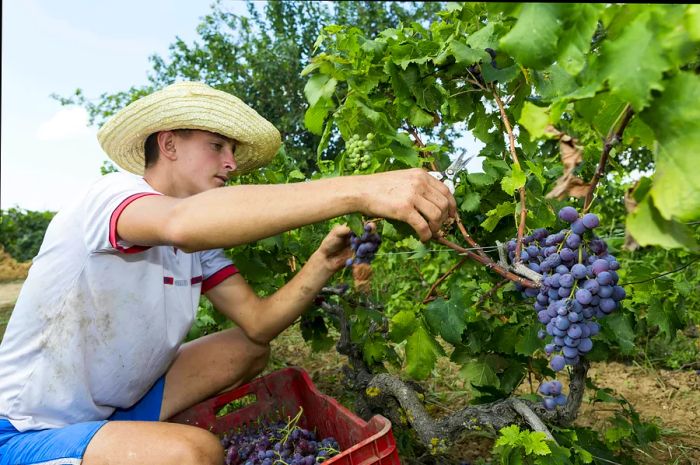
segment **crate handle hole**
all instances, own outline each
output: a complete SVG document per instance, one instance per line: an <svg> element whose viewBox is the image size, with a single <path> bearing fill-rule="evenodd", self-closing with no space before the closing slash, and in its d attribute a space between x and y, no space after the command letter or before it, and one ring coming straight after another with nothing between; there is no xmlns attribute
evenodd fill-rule
<svg viewBox="0 0 700 465"><path fill-rule="evenodd" d="M221 417L229 414L235 411L248 406L257 402L257 396L254 394L248 394L244 396L233 400L229 402L217 410L216 417Z"/></svg>

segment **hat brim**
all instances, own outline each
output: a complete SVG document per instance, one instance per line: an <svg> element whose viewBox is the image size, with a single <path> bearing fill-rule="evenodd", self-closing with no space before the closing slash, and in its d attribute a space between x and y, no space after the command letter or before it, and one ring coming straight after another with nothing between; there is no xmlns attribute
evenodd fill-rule
<svg viewBox="0 0 700 465"><path fill-rule="evenodd" d="M136 174L143 174L145 167L145 141L152 133L177 129L199 129L219 134L237 141L235 155L237 167L233 174L238 175L247 173L268 163L275 155L281 144L280 133L272 124L235 96L198 82L179 82L133 102L113 115L98 131L97 137L104 151L119 167Z"/></svg>

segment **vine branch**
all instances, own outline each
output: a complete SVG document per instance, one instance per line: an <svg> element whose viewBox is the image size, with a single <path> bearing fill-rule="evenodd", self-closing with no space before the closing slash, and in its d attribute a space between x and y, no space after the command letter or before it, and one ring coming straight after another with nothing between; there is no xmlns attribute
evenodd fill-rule
<svg viewBox="0 0 700 465"><path fill-rule="evenodd" d="M450 275L467 261L468 257L463 257L460 261L455 264L448 270L439 278L435 281L424 298L422 303L424 304L428 303L431 296L438 286Z"/></svg>
<svg viewBox="0 0 700 465"><path fill-rule="evenodd" d="M514 165L521 171L521 168L515 147L515 139L512 127L506 113L504 104L499 95L496 85L492 85L492 92L497 104L509 138L509 148ZM519 194L521 206L520 221L518 229L514 262L516 263L520 262L520 257L522 246L522 239L524 232L526 221L527 212L526 205L526 201L525 184L519 188Z"/></svg>
<svg viewBox="0 0 700 465"><path fill-rule="evenodd" d="M634 111L628 103L623 111L611 128L605 140L599 163L586 193L583 212L588 212L591 206L593 198L593 194L601 176L604 173L610 152L614 146L621 142L624 131L634 115ZM620 119L621 122L615 131L615 126Z"/></svg>

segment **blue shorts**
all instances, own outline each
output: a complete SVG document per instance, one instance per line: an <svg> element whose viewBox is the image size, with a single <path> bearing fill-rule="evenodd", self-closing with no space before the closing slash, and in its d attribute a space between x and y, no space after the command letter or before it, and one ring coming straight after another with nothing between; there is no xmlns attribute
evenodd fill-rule
<svg viewBox="0 0 700 465"><path fill-rule="evenodd" d="M158 421L162 403L165 377L163 376L154 385L135 405L128 409L118 409L106 420L92 421L75 424L60 428L18 432L7 419L0 419L0 465L79 465L86 449L93 436L108 421Z"/></svg>

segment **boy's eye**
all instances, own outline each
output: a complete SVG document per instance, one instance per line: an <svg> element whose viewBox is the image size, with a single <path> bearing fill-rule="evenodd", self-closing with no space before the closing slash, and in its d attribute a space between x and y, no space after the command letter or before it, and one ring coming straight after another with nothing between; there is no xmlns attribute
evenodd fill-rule
<svg viewBox="0 0 700 465"><path fill-rule="evenodd" d="M218 151L222 149L223 145L218 143L213 143L211 144L214 149Z"/></svg>

